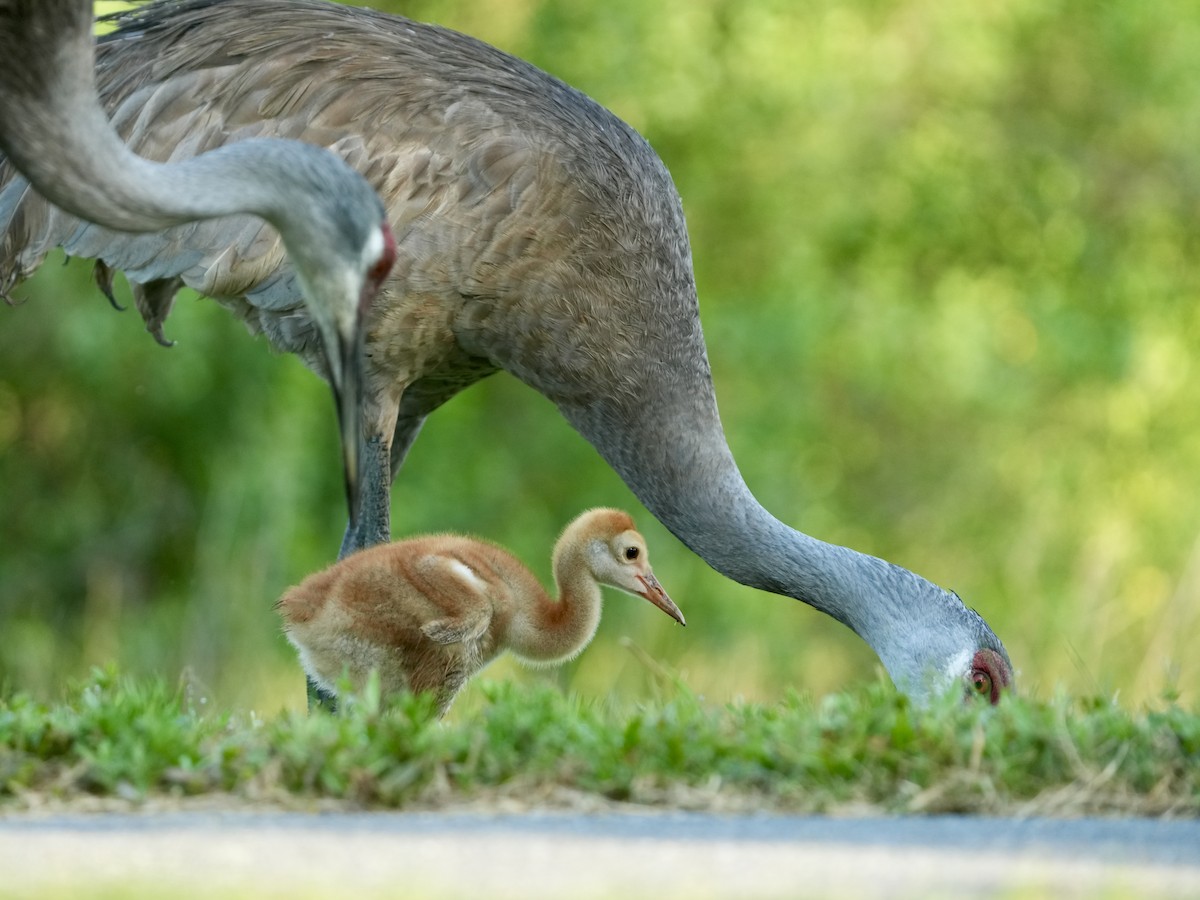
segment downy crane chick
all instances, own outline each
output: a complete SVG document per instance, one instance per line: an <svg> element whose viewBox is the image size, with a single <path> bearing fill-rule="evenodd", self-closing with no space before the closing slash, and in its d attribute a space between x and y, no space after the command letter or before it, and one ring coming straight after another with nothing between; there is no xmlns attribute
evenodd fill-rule
<svg viewBox="0 0 1200 900"><path fill-rule="evenodd" d="M378 671L383 693L405 690L435 693L439 715L443 715L467 680L506 649L531 663L556 664L570 659L583 650L598 630L602 584L645 598L683 625L684 616L652 574L645 541L626 512L603 508L586 511L567 527L555 546L552 559L559 598L550 596L532 572L507 550L489 542L452 534L422 536L370 548L348 557L288 590L277 604L288 640L297 648L304 669L327 703L335 696L343 673L360 689L373 669Z"/></svg>

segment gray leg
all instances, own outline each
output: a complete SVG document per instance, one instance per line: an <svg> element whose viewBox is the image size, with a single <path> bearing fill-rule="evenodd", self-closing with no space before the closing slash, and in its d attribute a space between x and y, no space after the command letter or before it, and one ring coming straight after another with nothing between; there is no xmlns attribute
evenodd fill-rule
<svg viewBox="0 0 1200 900"><path fill-rule="evenodd" d="M426 419L426 413L406 415L402 406L401 414L398 418L391 446L390 467L391 478L394 481L409 451L420 431Z"/></svg>
<svg viewBox="0 0 1200 900"><path fill-rule="evenodd" d="M390 541L390 477L389 451L378 436L372 436L363 446L360 458L360 509L357 523L352 527L348 526L338 556L339 560L359 550ZM308 708L310 715L318 710L331 713L337 710L336 697L317 686L310 677L307 681Z"/></svg>
<svg viewBox="0 0 1200 900"><path fill-rule="evenodd" d="M359 550L390 541L390 485L419 433L428 414L457 392L460 386L433 388L419 381L407 390L402 398L389 451L378 437L369 438L362 451L360 477L361 505L359 521L354 529L348 527L339 555L339 559Z"/></svg>
<svg viewBox="0 0 1200 900"><path fill-rule="evenodd" d="M353 529L348 526L338 558L342 559L353 552L390 541L390 452L378 436L371 436L363 446L360 461L360 506L358 520Z"/></svg>
<svg viewBox="0 0 1200 900"><path fill-rule="evenodd" d="M337 712L337 700L335 696L327 692L316 684L311 678L307 678L308 713L312 714L315 710L321 710L331 713Z"/></svg>
<svg viewBox="0 0 1200 900"><path fill-rule="evenodd" d="M369 437L363 448L360 463L360 503L359 519L354 528L347 528L338 557L342 559L353 552L390 541L390 486L428 415L464 387L496 370L481 362L466 369L463 377L450 382L418 382L407 389L402 398L393 437L389 451L378 436ZM337 709L336 698L319 688L309 679L307 690L310 713L318 709L332 712Z"/></svg>

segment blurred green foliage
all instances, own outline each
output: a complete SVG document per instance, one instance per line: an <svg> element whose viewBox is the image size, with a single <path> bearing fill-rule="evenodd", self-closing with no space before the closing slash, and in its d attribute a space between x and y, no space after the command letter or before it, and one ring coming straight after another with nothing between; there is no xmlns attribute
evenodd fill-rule
<svg viewBox="0 0 1200 900"><path fill-rule="evenodd" d="M812 534L893 560L957 591L988 619L1009 647L1025 693L1116 692L1131 702L1174 690L1193 703L1200 691L1200 661L1191 650L1200 626L1200 372L1190 359L1200 344L1196 213L1200 189L1200 4L1094 4L1076 0L1001 0L963 5L923 0L692 0L577 2L558 0L376 0L370 4L469 32L530 60L593 96L644 133L670 166L688 213L705 330L727 433L752 489L778 516ZM186 666L224 702L302 705L301 679L270 605L283 588L334 558L343 516L330 396L295 359L275 357L211 302L182 302L166 328L179 346L159 349L131 313L116 315L90 285L87 265L51 265L17 292L29 301L0 313L0 681L43 692L100 661L167 676ZM525 673L498 663L492 676L557 679L581 693L639 697L654 679L622 635L711 698L781 698L790 687L822 692L875 677L876 659L849 631L797 603L741 588L718 577L660 528L544 400L503 375L465 393L432 418L396 484L393 531L466 530L506 543L548 578L548 553L558 529L586 504L628 506L650 540L656 571L689 618L686 632L639 604L612 597L595 644L559 673Z"/></svg>

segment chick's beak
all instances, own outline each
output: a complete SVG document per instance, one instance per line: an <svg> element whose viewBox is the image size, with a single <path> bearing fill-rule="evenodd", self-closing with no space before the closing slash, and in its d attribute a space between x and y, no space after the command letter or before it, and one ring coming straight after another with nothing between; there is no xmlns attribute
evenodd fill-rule
<svg viewBox="0 0 1200 900"><path fill-rule="evenodd" d="M681 611L667 594L651 571L647 571L637 576L638 580L642 583L644 590L637 593L642 596L682 625L686 626L686 622Z"/></svg>

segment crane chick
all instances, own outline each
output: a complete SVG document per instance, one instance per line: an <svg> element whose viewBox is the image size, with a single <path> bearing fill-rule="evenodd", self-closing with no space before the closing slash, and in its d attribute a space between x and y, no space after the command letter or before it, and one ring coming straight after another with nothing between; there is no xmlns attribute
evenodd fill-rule
<svg viewBox="0 0 1200 900"><path fill-rule="evenodd" d="M277 603L287 638L295 646L309 679L326 698L337 697L337 684L344 674L360 689L373 669L378 671L383 693L405 690L435 693L439 716L444 714L466 681L506 649L528 662L558 664L579 654L593 638L600 620L602 584L643 597L683 625L684 616L652 574L645 541L628 514L615 509L588 510L568 525L556 544L552 556L558 599L550 596L533 573L505 549L488 542L452 534L421 536L375 547L353 554L288 590Z"/></svg>

